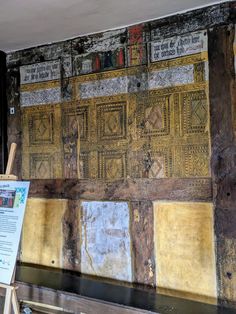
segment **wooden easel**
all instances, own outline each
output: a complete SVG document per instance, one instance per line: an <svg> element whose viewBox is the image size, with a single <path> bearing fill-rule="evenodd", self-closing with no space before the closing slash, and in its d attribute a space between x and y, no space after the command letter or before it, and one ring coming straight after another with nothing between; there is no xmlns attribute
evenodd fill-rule
<svg viewBox="0 0 236 314"><path fill-rule="evenodd" d="M13 306L13 310L15 314L20 314L20 309L19 304L17 300L16 290L17 288L18 287L14 286L15 274L15 270L14 273L12 277L12 281L11 285L8 285L0 283L0 288L2 288L6 289L5 301L4 306L4 310L3 314L11 314L11 305ZM5 174L0 174L0 180L13 180L15 181L19 178L11 173L13 168L14 158L15 160L16 149L17 145L15 143L11 143L10 151L6 170Z"/></svg>

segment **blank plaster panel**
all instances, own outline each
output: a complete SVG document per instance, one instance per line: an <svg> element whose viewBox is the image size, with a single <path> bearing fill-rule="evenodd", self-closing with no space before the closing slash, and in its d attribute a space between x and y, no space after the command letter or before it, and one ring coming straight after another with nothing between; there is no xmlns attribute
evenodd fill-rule
<svg viewBox="0 0 236 314"><path fill-rule="evenodd" d="M64 214L67 208L67 200L51 199L29 198L27 202L27 205L24 222L22 235L21 250L21 261L24 262L49 266L54 267L62 267L62 252L63 242L62 223Z"/></svg>
<svg viewBox="0 0 236 314"><path fill-rule="evenodd" d="M132 281L131 254L131 246L129 226L130 214L128 203L124 202L101 202L93 201L89 202L85 201L82 204L82 236L81 259L81 269L82 273L85 273L129 282Z"/></svg>
<svg viewBox="0 0 236 314"><path fill-rule="evenodd" d="M161 202L154 202L154 224L155 249L157 272L157 277L156 279L158 292L211 303L216 303L216 274L213 227L213 207L211 203Z"/></svg>

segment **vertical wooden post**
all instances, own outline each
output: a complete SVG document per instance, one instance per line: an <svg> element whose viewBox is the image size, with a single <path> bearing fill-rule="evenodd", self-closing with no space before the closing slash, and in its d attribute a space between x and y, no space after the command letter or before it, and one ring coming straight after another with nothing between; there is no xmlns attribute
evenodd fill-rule
<svg viewBox="0 0 236 314"><path fill-rule="evenodd" d="M5 168L7 160L7 110L8 110L6 94L6 55L4 52L0 51L0 173L4 173Z"/></svg>
<svg viewBox="0 0 236 314"><path fill-rule="evenodd" d="M208 38L209 64L209 82L210 116L211 144L212 151L211 166L213 184L213 198L215 214L215 228L217 263L218 297L219 304L236 308L236 292L235 288L236 284L236 189L236 153L235 124L236 100L235 75L233 44L235 33L235 25L229 25L215 28L209 31Z"/></svg>

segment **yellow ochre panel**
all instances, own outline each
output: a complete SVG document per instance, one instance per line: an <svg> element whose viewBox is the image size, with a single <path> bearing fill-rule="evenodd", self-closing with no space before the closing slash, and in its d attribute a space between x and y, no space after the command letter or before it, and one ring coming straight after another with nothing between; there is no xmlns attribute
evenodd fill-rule
<svg viewBox="0 0 236 314"><path fill-rule="evenodd" d="M54 267L62 267L62 258L63 238L62 223L64 214L67 208L67 200L53 199L28 198L22 234L21 249L21 261L24 262Z"/></svg>
<svg viewBox="0 0 236 314"><path fill-rule="evenodd" d="M215 255L213 225L213 206L211 203L169 202L154 202L154 215L155 219L154 234L156 263L157 267L157 291L160 293L216 304L216 276Z"/></svg>

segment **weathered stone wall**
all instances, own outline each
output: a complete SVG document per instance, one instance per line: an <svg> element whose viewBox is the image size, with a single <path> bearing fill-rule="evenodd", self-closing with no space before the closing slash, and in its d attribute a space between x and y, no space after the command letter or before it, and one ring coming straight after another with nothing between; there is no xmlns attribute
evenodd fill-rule
<svg viewBox="0 0 236 314"><path fill-rule="evenodd" d="M101 277L149 286L165 293L215 303L217 298L214 228L214 214L210 160L211 156L211 138L210 129L208 43L209 28L223 27L233 22L233 4L226 3L220 5L134 26L16 52L8 54L8 105L15 108L15 114L9 116L8 137L10 142L15 141L18 145L17 161L14 172L21 178L31 180L30 196L23 233L21 261L69 269ZM194 274L185 270L194 264ZM36 251L32 255L32 244ZM188 283L183 288L183 281Z"/></svg>

